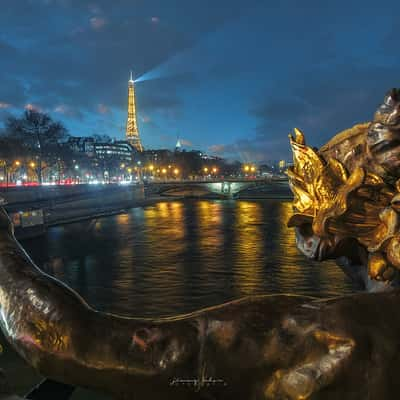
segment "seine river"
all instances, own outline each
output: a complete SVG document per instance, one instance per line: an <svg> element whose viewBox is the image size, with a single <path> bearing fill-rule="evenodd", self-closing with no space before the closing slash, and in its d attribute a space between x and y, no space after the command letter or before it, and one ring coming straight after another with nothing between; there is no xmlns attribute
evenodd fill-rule
<svg viewBox="0 0 400 400"><path fill-rule="evenodd" d="M177 314L220 303L247 295L269 293L291 293L321 296L333 296L353 292L355 288L333 262L317 263L308 261L296 248L293 230L286 227L286 223L291 213L291 202L275 200L234 200L230 201L210 200L162 201L150 206L132 209L123 214L51 228L46 235L23 243L29 253L40 267L77 290L91 305L102 310L136 316L155 316Z"/></svg>

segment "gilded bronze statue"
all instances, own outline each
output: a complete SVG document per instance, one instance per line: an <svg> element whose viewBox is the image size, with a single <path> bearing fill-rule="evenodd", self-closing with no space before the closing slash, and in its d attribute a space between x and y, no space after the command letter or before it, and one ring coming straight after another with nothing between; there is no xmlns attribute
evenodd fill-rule
<svg viewBox="0 0 400 400"><path fill-rule="evenodd" d="M372 122L357 125L337 135L321 148L317 150L306 145L303 133L295 128L295 137L289 136L294 158L294 164L288 171L290 185L294 194L294 213L288 224L296 228L297 242L299 249L307 256L321 261L330 258L336 259L349 275L365 284L369 288L385 288L398 285L400 265L400 128L400 90L392 89L386 96L383 103L378 109Z"/></svg>
<svg viewBox="0 0 400 400"><path fill-rule="evenodd" d="M244 400L357 399L394 399L400 390L398 377L400 337L400 290L395 288L378 293L360 293L344 297L325 300L289 295L254 296L184 315L158 319L122 317L96 311L69 287L42 272L32 261L14 237L12 225L5 211L0 208L0 327L7 341L24 359L44 376L59 382L101 390L121 399L240 399ZM338 136L318 151L305 145L304 137L298 130L291 140L294 156L294 167L288 172L295 197L294 202L295 212L289 223L296 227L299 245L308 256L319 259L347 257L350 270L356 265L367 265L370 276L383 282L395 282L398 269L398 177L392 164L400 161L395 157L399 124L399 91L391 91L372 123L358 126ZM383 155L388 153L389 163Z"/></svg>

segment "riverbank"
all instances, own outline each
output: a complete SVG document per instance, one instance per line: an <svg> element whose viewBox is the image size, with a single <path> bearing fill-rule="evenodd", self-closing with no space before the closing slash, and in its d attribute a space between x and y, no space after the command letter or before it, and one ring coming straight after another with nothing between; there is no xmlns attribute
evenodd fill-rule
<svg viewBox="0 0 400 400"><path fill-rule="evenodd" d="M124 186L111 184L98 186L86 185L53 187L15 188L0 191L0 196L6 200L7 204L6 208L13 219L17 238L21 239L43 235L48 227L104 217L124 213L131 208L144 207L154 204L160 201L172 201L185 199L225 200L227 198L217 193L205 192L200 195L192 190L171 192L161 194L150 191L141 184ZM237 194L228 200L266 200L270 199L283 200L292 200L292 195L287 184L279 182L261 187L251 187ZM32 211L37 216L34 218L29 215ZM27 216L23 215L27 211Z"/></svg>
<svg viewBox="0 0 400 400"><path fill-rule="evenodd" d="M86 208L81 215L77 214L76 210L69 212L65 210L61 212L52 210L52 213L47 216L47 226L54 226L68 224L88 220L116 215L128 212L129 209L150 206L160 201L168 201L179 200L182 198L168 198L164 196L156 196L146 199L136 200L133 204L129 204L121 208L118 203L110 208L91 208L89 212Z"/></svg>
<svg viewBox="0 0 400 400"><path fill-rule="evenodd" d="M29 188L25 187L0 190L0 198L6 203L5 207L13 221L16 235L18 239L40 236L51 226L121 213L130 208L144 206L146 202L143 184L131 185L124 185L111 184L107 185L80 185L45 187L35 187Z"/></svg>

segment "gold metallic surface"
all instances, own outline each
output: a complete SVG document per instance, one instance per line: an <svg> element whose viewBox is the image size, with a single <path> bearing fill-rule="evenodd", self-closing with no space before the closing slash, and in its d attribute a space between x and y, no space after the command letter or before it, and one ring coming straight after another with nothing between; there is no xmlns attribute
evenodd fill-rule
<svg viewBox="0 0 400 400"><path fill-rule="evenodd" d="M306 145L304 134L295 128L295 139L290 135L290 144L292 149L294 165L288 169L289 184L294 194L294 212L288 225L296 228L298 238L307 238L314 241L316 249L311 256L320 260L339 257L356 258L358 263L366 263L364 259L369 258L368 269L370 278L387 281L399 278L396 271L400 268L400 218L400 90L393 89L386 96L383 105L379 107L372 122L357 125L338 134L318 150ZM305 254L310 255L301 247L306 240L298 239L298 246ZM346 243L357 243L353 250Z"/></svg>
<svg viewBox="0 0 400 400"><path fill-rule="evenodd" d="M134 82L132 78L132 72L131 77L128 83L128 110L126 126L126 139L137 151L141 152L143 151L143 147L141 143L137 122L136 108L135 93Z"/></svg>

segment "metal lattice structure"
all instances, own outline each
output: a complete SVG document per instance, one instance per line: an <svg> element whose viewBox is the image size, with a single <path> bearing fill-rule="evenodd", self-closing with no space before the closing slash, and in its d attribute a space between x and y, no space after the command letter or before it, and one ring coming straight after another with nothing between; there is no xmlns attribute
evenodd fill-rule
<svg viewBox="0 0 400 400"><path fill-rule="evenodd" d="M132 73L131 71L130 79L128 83L128 113L126 127L126 140L137 150L141 152L143 151L143 147L141 143L137 123L135 101L134 82L132 77Z"/></svg>

